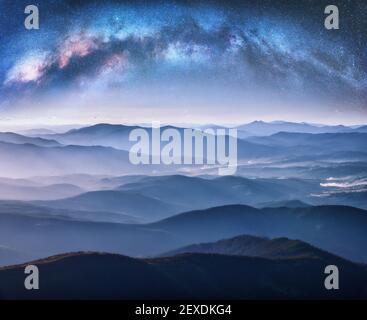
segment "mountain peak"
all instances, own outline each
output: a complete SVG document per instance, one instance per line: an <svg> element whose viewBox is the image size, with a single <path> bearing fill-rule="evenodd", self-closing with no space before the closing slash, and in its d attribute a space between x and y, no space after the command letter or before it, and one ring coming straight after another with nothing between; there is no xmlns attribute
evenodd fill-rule
<svg viewBox="0 0 367 320"><path fill-rule="evenodd" d="M203 243L191 245L171 251L161 255L164 256L174 256L178 254L189 253L214 254L235 255L254 257L259 257L271 259L284 259L307 258L329 259L332 258L336 260L341 259L315 247L303 241L290 239L286 237L282 237L271 239L264 237L260 237L249 235L241 235L232 238L220 240L216 242Z"/></svg>

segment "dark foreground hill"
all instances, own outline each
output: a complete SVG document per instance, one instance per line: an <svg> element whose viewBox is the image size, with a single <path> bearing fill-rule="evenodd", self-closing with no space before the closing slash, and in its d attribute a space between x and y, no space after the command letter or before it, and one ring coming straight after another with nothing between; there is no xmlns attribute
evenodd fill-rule
<svg viewBox="0 0 367 320"><path fill-rule="evenodd" d="M195 254L188 254L167 258L143 260L116 255L92 253L88 254L71 254L49 258L43 261L34 262L40 269L40 289L31 291L24 290L24 266L16 266L0 270L0 299L186 299L332 299L367 298L367 272L363 267L347 262L338 265L340 272L340 289L331 291L325 289L324 284L325 276L324 271L326 264L334 262L311 258L305 259L284 259L276 260L238 256Z"/></svg>

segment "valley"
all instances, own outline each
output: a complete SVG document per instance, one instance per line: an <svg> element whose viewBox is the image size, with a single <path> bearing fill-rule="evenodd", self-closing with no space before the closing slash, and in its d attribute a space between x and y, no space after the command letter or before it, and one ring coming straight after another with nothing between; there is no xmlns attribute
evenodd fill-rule
<svg viewBox="0 0 367 320"><path fill-rule="evenodd" d="M193 298L315 298L362 297L365 289L357 282L366 277L367 215L367 169L365 149L367 141L364 130L328 127L315 129L306 126L298 133L284 131L264 136L257 135L242 137L237 140L239 165L236 176L217 176L217 167L190 165L159 165L135 166L128 161L129 131L136 127L103 124L59 133L35 134L43 130L33 131L31 136L10 133L0 134L0 169L0 261L0 296L42 299L44 294L22 292L19 286L9 290L13 275L20 273L18 265L35 261L47 279L47 297L77 299L82 297L95 298ZM323 291L316 283L322 283L323 268L331 263L347 269L348 285L339 295ZM72 296L67 288L74 277L81 278ZM297 276L306 272L310 278L301 280L295 286ZM108 272L117 280L115 285L103 273ZM224 271L230 269L235 281L230 281ZM94 264L90 270L84 266L87 260ZM153 288L159 282L159 292L147 287L147 283ZM90 291L86 285L91 281L96 284ZM130 284L124 289L117 284L121 282ZM140 276L148 280L142 284ZM285 131L286 124L280 124Z"/></svg>

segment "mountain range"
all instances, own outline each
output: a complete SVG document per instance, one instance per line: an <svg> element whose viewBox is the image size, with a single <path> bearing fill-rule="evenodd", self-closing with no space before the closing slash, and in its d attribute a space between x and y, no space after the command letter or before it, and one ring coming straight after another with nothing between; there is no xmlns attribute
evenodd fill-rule
<svg viewBox="0 0 367 320"><path fill-rule="evenodd" d="M305 122L299 123L283 121L274 121L270 122L258 121L254 121L247 124L236 126L242 136L242 137L251 136L267 136L275 134L279 132L285 132L308 133L314 134L327 133L334 133L357 132L367 132L367 126L350 127L342 125L318 125L306 123Z"/></svg>
<svg viewBox="0 0 367 320"><path fill-rule="evenodd" d="M107 190L103 191L99 191L89 192L70 198L60 200L44 201L35 201L34 203L41 206L58 209L93 211L117 213L128 215L134 217L139 221L151 221L161 219L179 212L179 208L176 207L158 199L138 193L130 193L113 190Z"/></svg>
<svg viewBox="0 0 367 320"><path fill-rule="evenodd" d="M243 234L273 238L280 237L285 237L302 240L324 250L354 261L367 262L366 252L361 244L367 244L367 237L365 232L367 225L367 218L366 211L354 208L342 206L327 206L296 208L270 208L256 209L252 207L241 205L232 205L185 213L154 223L149 225L153 228L175 234L180 240L190 244L215 241ZM205 232L202 230L205 225Z"/></svg>
<svg viewBox="0 0 367 320"><path fill-rule="evenodd" d="M254 257L260 257L270 259L310 259L312 258L326 260L337 260L338 257L327 252L312 246L302 241L285 238L277 238L271 239L262 237L258 237L246 235L241 235L233 238L220 240L215 242L195 244L176 249L172 251L161 254L162 257L173 256L188 253L215 254L230 255ZM341 258L339 262L343 262L345 260Z"/></svg>
<svg viewBox="0 0 367 320"><path fill-rule="evenodd" d="M128 152L133 143L128 140L129 133L132 129L140 127L118 125L100 124L94 126L77 129L61 134L52 134L28 137L6 133L0 134L0 153L2 157L0 163L0 169L4 176L16 178L22 178L34 176L48 176L77 174L104 175L144 174L161 173L194 172L202 174L211 168L206 169L199 165L178 165L174 166L156 165L131 165ZM356 132L354 128L352 132L311 134L305 133L280 132L270 136L252 137L237 140L238 158L239 166L250 163L275 163L281 161L286 164L318 161L327 161L332 162L359 159L365 161L367 157L367 153L363 151L367 149L367 133ZM184 128L177 128L181 133ZM163 127L162 131L166 128L174 128L176 127ZM146 128L149 132L152 128ZM27 164L31 162L32 166Z"/></svg>
<svg viewBox="0 0 367 320"><path fill-rule="evenodd" d="M119 212L139 216L147 221L170 216L185 211L229 204L248 204L257 206L263 203L272 202L274 198L280 201L290 201L296 199L308 199L313 192L322 192L323 188L319 185L319 181L315 180L289 179L248 179L241 177L226 176L222 177L214 177L210 179L180 175L165 175L163 176L132 176L125 178L115 179L114 183L120 181L125 183L110 190L102 190L85 193L74 197L52 201L33 202L38 205L53 208L76 210L86 210L93 211L102 209L112 212Z"/></svg>
<svg viewBox="0 0 367 320"><path fill-rule="evenodd" d="M0 182L0 199L7 200L52 200L65 198L75 196L81 194L86 191L74 185L68 184L57 184L45 186L27 186L8 184Z"/></svg>
<svg viewBox="0 0 367 320"><path fill-rule="evenodd" d="M334 299L367 298L367 252L367 126L330 126L279 121L268 123L257 121L237 127L238 168L235 176L218 176L218 166L198 165L133 165L129 159L131 130L144 128L151 134L151 127L103 124L74 128L65 132L61 130L36 130L0 133L0 276L0 298L45 299L166 299ZM42 291L30 292L24 290L24 266L19 263L32 263L40 267ZM339 266L341 290L329 291L324 288L325 266L331 264ZM182 134L184 127L165 126L160 129L176 129ZM204 127L196 128L202 134ZM204 149L209 141L204 140Z"/></svg>
<svg viewBox="0 0 367 320"><path fill-rule="evenodd" d="M367 297L367 268L331 256L326 259L314 258L270 259L252 257L209 254L187 254L170 257L150 259L136 259L118 255L91 253L76 253L52 257L32 263L37 265L42 276L41 290L24 290L24 266L16 266L0 269L0 298L5 299L121 299L125 300L136 299L281 299L362 299ZM324 269L327 264L337 263L342 271L343 281L340 290L326 290L324 286Z"/></svg>
<svg viewBox="0 0 367 320"><path fill-rule="evenodd" d="M73 251L98 251L123 254L131 256L153 256L188 245L216 241L245 234L253 236L274 238L285 237L302 240L323 250L353 261L367 263L367 257L365 248L367 244L367 236L365 231L367 227L367 216L366 211L344 206L313 206L302 208L268 208L258 209L243 205L231 205L183 213L157 222L146 224L132 224L97 222L77 218L77 214L83 217L83 210L73 216L62 210L48 214L49 209L34 207L28 212L25 207L9 206L0 212L0 243L4 246L16 249L21 252L31 253L38 258Z"/></svg>
<svg viewBox="0 0 367 320"><path fill-rule="evenodd" d="M0 132L0 140L1 142L17 144L30 144L42 147L56 147L61 146L61 144L54 140L40 138L38 137L30 137L14 133L8 132Z"/></svg>

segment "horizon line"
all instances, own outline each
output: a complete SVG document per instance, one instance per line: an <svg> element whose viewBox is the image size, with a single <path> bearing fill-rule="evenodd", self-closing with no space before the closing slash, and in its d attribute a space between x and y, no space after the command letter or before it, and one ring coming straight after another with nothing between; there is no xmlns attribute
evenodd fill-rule
<svg viewBox="0 0 367 320"><path fill-rule="evenodd" d="M167 126L173 126L185 128L194 128L198 126L222 126L226 128L236 128L236 127L248 125L256 123L273 124L287 124L307 125L315 127L331 127L342 126L350 128L356 128L367 125L367 121L363 123L355 124L336 123L334 124L319 123L303 121L299 122L298 121L276 120L269 121L259 120L255 120L247 122L230 123L210 122L191 122L193 123L185 122L160 122L160 127ZM158 121L145 122L112 122L102 121L100 122L72 123L48 124L41 124L41 123L30 125L32 124L9 124L9 125L0 122L0 130L1 132L3 127L12 128L16 131L21 130L26 130L39 129L37 130L45 129L45 130L53 128L69 128L69 129L95 126L98 125L118 125L130 127L134 126L151 127L153 123Z"/></svg>

